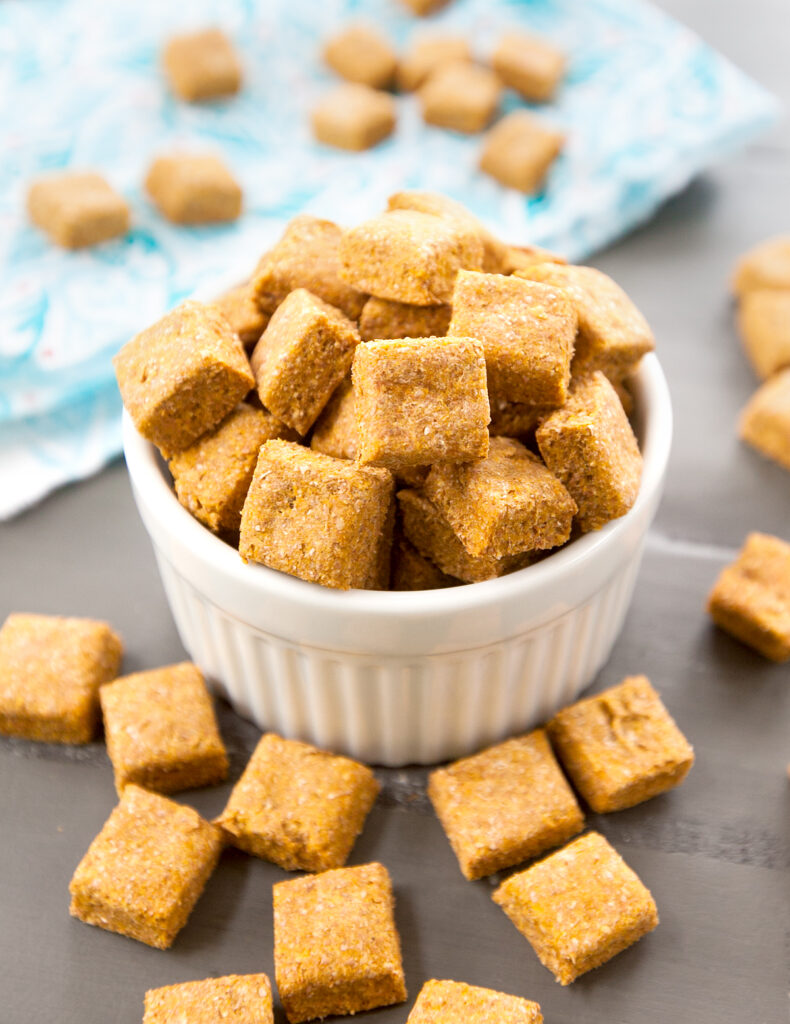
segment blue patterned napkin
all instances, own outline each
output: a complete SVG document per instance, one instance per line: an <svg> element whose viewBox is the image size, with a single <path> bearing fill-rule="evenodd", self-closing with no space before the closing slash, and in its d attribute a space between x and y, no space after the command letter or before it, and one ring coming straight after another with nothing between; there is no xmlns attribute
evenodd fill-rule
<svg viewBox="0 0 790 1024"><path fill-rule="evenodd" d="M414 19L397 0L195 0L186 7L154 0L123 4L97 0L6 0L0 7L0 470L0 518L14 514L58 485L93 473L120 450L120 407L109 358L130 336L219 272L256 260L290 216L304 209L350 224L381 209L390 191L418 186L458 198L508 240L546 245L579 260L643 220L693 176L768 124L777 111L773 98L684 28L641 0L457 0L428 22ZM501 187L475 169L481 141L423 125L413 96L399 97L399 123L394 137L365 154L347 154L318 146L310 139L307 111L332 80L318 58L321 38L351 18L371 20L401 48L413 34L443 29L467 34L483 58L503 29L516 26L547 36L570 55L569 75L559 97L540 113L566 131L569 140L544 193L529 200ZM40 173L62 167L99 169L133 206L133 227L127 237L82 253L61 252L25 222L24 197L28 181ZM224 155L245 188L245 214L235 226L179 229L159 218L140 188L152 156L177 147L214 150ZM158 52L169 33L218 23L234 38L246 66L245 90L230 101L203 106L182 105L169 94L159 70Z"/></svg>

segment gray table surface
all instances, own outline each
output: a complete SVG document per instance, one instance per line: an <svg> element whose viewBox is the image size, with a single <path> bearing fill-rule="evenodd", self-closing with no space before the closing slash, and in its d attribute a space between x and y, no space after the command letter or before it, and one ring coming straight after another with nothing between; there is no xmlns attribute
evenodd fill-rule
<svg viewBox="0 0 790 1024"><path fill-rule="evenodd" d="M451 977L527 996L541 1002L548 1024L656 1024L675 1020L687 1024L774 1024L787 1019L790 834L790 788L784 769L790 757L790 669L771 665L712 628L701 608L711 582L750 528L790 536L790 475L740 446L733 435L736 414L756 384L734 334L726 283L733 261L751 243L788 228L790 134L786 120L771 136L695 182L647 225L594 261L627 287L655 327L674 400L676 432L666 496L650 539L632 608L612 658L593 685L599 689L637 671L649 674L697 751L697 763L683 788L629 811L589 820L610 839L654 892L661 916L660 928L635 947L565 990L556 984L490 898L491 882L465 883L425 796L423 770L381 771L385 791L352 855L352 864L380 858L393 872L410 999L428 977ZM265 862L228 851L171 952L163 953L69 919L67 888L73 869L116 801L104 745L67 749L0 739L0 1024L132 1024L141 1020L143 992L150 987L218 974L273 971L271 885L287 875ZM158 666L183 658L145 535L134 510L124 466L119 462L91 481L62 491L0 530L0 620L12 609L106 617L122 631L128 647L127 670ZM786 0L664 0L664 5L790 104L790 28ZM219 712L236 779L259 733L223 705ZM182 797L206 815L220 811L229 788L219 787ZM406 1021L407 1006L372 1012L364 1019L389 1024Z"/></svg>

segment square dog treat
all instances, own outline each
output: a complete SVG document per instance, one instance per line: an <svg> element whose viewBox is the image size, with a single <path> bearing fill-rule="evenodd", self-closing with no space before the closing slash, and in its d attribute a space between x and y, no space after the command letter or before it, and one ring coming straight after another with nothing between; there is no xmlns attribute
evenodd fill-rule
<svg viewBox="0 0 790 1024"><path fill-rule="evenodd" d="M397 591L414 591L440 589L456 585L461 582L443 573L433 562L421 555L405 537L400 536L393 547L392 562L391 589Z"/></svg>
<svg viewBox="0 0 790 1024"><path fill-rule="evenodd" d="M213 302L239 337L245 347L249 349L257 342L267 325L270 318L269 314L262 311L258 305L250 283L249 282L231 289Z"/></svg>
<svg viewBox="0 0 790 1024"><path fill-rule="evenodd" d="M476 133L486 128L498 111L502 89L500 79L488 69L463 60L442 64L429 75L418 91L423 117L426 123L464 133Z"/></svg>
<svg viewBox="0 0 790 1024"><path fill-rule="evenodd" d="M470 338L406 338L361 343L355 352L352 375L356 403L359 440L357 458L361 463L380 465L395 470L404 466L420 466L439 461L459 462L484 457L488 450L488 426L489 416L485 363L481 346Z"/></svg>
<svg viewBox="0 0 790 1024"><path fill-rule="evenodd" d="M779 372L766 381L755 393L742 411L739 421L739 436L764 456L777 462L786 469L790 470L790 368Z"/></svg>
<svg viewBox="0 0 790 1024"><path fill-rule="evenodd" d="M790 367L790 285L787 290L763 288L747 291L741 299L738 311L738 327L746 354L759 377L764 380L783 368Z"/></svg>
<svg viewBox="0 0 790 1024"><path fill-rule="evenodd" d="M493 897L532 946L538 957L562 985L568 985L585 972L600 966L653 930L659 924L656 905L649 891L602 835L592 831L525 870L510 877L494 892Z"/></svg>
<svg viewBox="0 0 790 1024"><path fill-rule="evenodd" d="M188 448L171 458L169 466L177 496L181 504L213 532L237 532L240 526L241 512L252 478L260 448L265 441L275 439L298 440L298 435L266 411L241 402L216 429L204 435Z"/></svg>
<svg viewBox="0 0 790 1024"><path fill-rule="evenodd" d="M445 304L451 301L456 275L460 269L480 269L483 257L483 247L478 233L459 221L411 210L397 209L377 216L344 233L340 242L341 277L359 290L378 297L409 304L429 306Z"/></svg>
<svg viewBox="0 0 790 1024"><path fill-rule="evenodd" d="M507 187L516 189L526 194L535 193L541 188L551 166L561 151L565 141L562 133L550 127L526 111L516 110L502 118L486 135L480 159L480 169Z"/></svg>
<svg viewBox="0 0 790 1024"><path fill-rule="evenodd" d="M407 1024L478 1024L544 1024L539 1004L519 997L488 989L452 981L429 980L424 985L407 1020Z"/></svg>
<svg viewBox="0 0 790 1024"><path fill-rule="evenodd" d="M472 556L489 555L497 559L526 552L557 547L569 540L576 504L560 481L544 466L540 459L513 438L491 437L488 456L478 461L463 463L439 463L432 466L424 487L424 493L447 521Z"/></svg>
<svg viewBox="0 0 790 1024"><path fill-rule="evenodd" d="M275 884L273 888L275 976L282 1004L290 1024L336 1015L354 1014L377 1007L403 1002L407 997L401 958L400 943L394 920L392 885L386 868L376 862L354 867L342 868Z"/></svg>
<svg viewBox="0 0 790 1024"><path fill-rule="evenodd" d="M341 383L335 391L316 423L311 436L310 447L314 450L339 459L356 460L358 446L358 435L356 419L356 403L350 374Z"/></svg>
<svg viewBox="0 0 790 1024"><path fill-rule="evenodd" d="M790 660L790 544L774 536L753 532L748 537L736 561L722 571L708 598L708 611L718 626L770 659L779 662Z"/></svg>
<svg viewBox="0 0 790 1024"><path fill-rule="evenodd" d="M444 64L471 61L472 57L469 43L465 37L453 35L436 35L418 38L407 53L400 60L397 72L397 84L402 91L413 91L419 88L430 74Z"/></svg>
<svg viewBox="0 0 790 1024"><path fill-rule="evenodd" d="M203 101L235 94L240 88L242 76L241 66L230 39L220 29L210 28L198 32L173 37L166 45L163 56L164 67L172 88L178 97L188 102Z"/></svg>
<svg viewBox="0 0 790 1024"><path fill-rule="evenodd" d="M187 448L202 435L219 424L256 384L241 342L217 308L189 300L128 342L112 360L123 402L139 433L158 446L166 458Z"/></svg>
<svg viewBox="0 0 790 1024"><path fill-rule="evenodd" d="M733 277L732 286L735 295L742 296L752 290L760 288L790 289L790 234L771 238L758 244L743 255L736 266Z"/></svg>
<svg viewBox="0 0 790 1024"><path fill-rule="evenodd" d="M251 366L261 402L275 417L303 435L307 433L339 384L348 373L359 337L356 327L342 312L303 288L299 288L289 294L276 310L251 356Z"/></svg>
<svg viewBox="0 0 790 1024"><path fill-rule="evenodd" d="M274 247L261 260L252 279L252 289L262 310L271 314L290 292L302 287L341 310L352 320L357 320L367 296L340 279L340 244L342 230L333 222L306 215L299 215L290 221L283 235Z"/></svg>
<svg viewBox="0 0 790 1024"><path fill-rule="evenodd" d="M507 246L502 271L505 274L513 274L520 270L524 270L537 264L550 263L566 264L566 260L561 256L550 251L537 246Z"/></svg>
<svg viewBox="0 0 790 1024"><path fill-rule="evenodd" d="M86 744L93 738L99 713L99 688L117 675L123 652L122 640L106 623L89 619L67 618L29 614L10 614L0 630L0 733L45 742Z"/></svg>
<svg viewBox="0 0 790 1024"><path fill-rule="evenodd" d="M232 844L249 853L275 863L287 870L322 871L344 865L381 787L370 769L357 761L334 755L301 742L283 739L271 732L263 736L216 823L226 832Z"/></svg>
<svg viewBox="0 0 790 1024"><path fill-rule="evenodd" d="M498 559L488 554L477 556L470 555L449 524L430 501L415 490L405 489L398 492L397 496L403 519L403 532L419 553L436 565L447 575L467 583L477 582L495 578L524 567L530 563L532 556L528 553Z"/></svg>
<svg viewBox="0 0 790 1024"><path fill-rule="evenodd" d="M220 783L227 777L228 760L218 728L211 699L200 671L195 665L187 662L159 669L132 674L103 687L100 693L108 754L113 765L116 788L120 795L130 782L148 790L167 793Z"/></svg>
<svg viewBox="0 0 790 1024"><path fill-rule="evenodd" d="M545 263L518 272L519 276L545 283L564 290L576 309L579 327L572 370L574 377L600 369L614 382L619 382L634 372L643 356L654 349L655 343L652 332L644 317L625 293L613 280L595 268Z"/></svg>
<svg viewBox="0 0 790 1024"><path fill-rule="evenodd" d="M505 85L517 91L525 100L539 103L551 100L564 73L565 59L563 53L544 40L533 36L518 32L510 32L501 37L492 56L492 66Z"/></svg>
<svg viewBox="0 0 790 1024"><path fill-rule="evenodd" d="M637 805L680 784L689 772L694 760L693 750L665 708L660 698L645 676L627 677L621 684L563 709L548 724L547 729L560 759L578 791L594 811L602 813L620 810Z"/></svg>
<svg viewBox="0 0 790 1024"><path fill-rule="evenodd" d="M371 27L363 24L357 24L348 26L325 42L323 51L324 61L338 74L352 83L360 83L375 89L386 89L392 84L397 66L397 56L387 40Z"/></svg>
<svg viewBox="0 0 790 1024"><path fill-rule="evenodd" d="M376 573L382 537L391 514L393 483L388 471L355 465L285 441L267 441L261 450L252 483L242 512L240 553L245 561L257 562L309 581L340 589L367 588Z"/></svg>
<svg viewBox="0 0 790 1024"><path fill-rule="evenodd" d="M242 205L242 190L223 161L212 155L179 153L157 158L150 167L145 180L146 190L162 214L173 223L191 225L231 221L239 217Z"/></svg>
<svg viewBox="0 0 790 1024"><path fill-rule="evenodd" d="M452 310L451 305L425 306L411 305L381 298L371 297L363 307L359 322L361 340L386 340L406 338L433 337L441 337L445 335L450 322Z"/></svg>
<svg viewBox="0 0 790 1024"><path fill-rule="evenodd" d="M217 1024L221 1021L236 1021L240 1024L273 1024L272 995L270 981L266 974L233 975L172 985L147 991L145 995L145 1008L143 1024Z"/></svg>
<svg viewBox="0 0 790 1024"><path fill-rule="evenodd" d="M64 248L75 249L90 246L125 234L129 228L130 212L127 203L98 173L62 172L36 180L30 187L27 198L27 207L30 219L56 243Z"/></svg>
<svg viewBox="0 0 790 1024"><path fill-rule="evenodd" d="M476 338L484 348L489 392L492 396L514 402L560 406L567 397L577 324L576 314L564 291L553 286L530 284L518 277L460 271L458 275L452 300L453 310L448 335Z"/></svg>
<svg viewBox="0 0 790 1024"><path fill-rule="evenodd" d="M523 437L532 433L541 421L553 411L555 407L511 402L498 396L490 396L491 420L489 427L490 436Z"/></svg>
<svg viewBox="0 0 790 1024"><path fill-rule="evenodd" d="M577 524L584 533L599 529L612 519L620 517L630 510L638 495L642 472L642 459L637 442L620 400L610 382L600 371L573 383L567 403L543 420L536 433L538 447L547 466L563 483L578 506Z"/></svg>
<svg viewBox="0 0 790 1024"><path fill-rule="evenodd" d="M120 801L80 862L70 883L71 902L70 913L84 922L124 935L160 949L169 948L185 923L215 867L223 846L223 837L220 829L201 818L196 811L134 785L125 788Z"/></svg>
<svg viewBox="0 0 790 1024"><path fill-rule="evenodd" d="M512 739L432 772L429 778L428 793L466 879L474 880L519 863L564 843L583 828L584 816L553 754L544 730L540 729L527 735Z"/></svg>
<svg viewBox="0 0 790 1024"><path fill-rule="evenodd" d="M346 83L336 87L326 94L312 110L311 121L315 138L324 144L352 151L361 151L372 147L393 133L396 122L396 109L394 101L389 94L362 84Z"/></svg>

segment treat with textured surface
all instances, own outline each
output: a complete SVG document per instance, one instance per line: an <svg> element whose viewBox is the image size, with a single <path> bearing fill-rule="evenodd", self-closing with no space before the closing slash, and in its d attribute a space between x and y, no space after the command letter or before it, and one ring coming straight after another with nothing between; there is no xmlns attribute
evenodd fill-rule
<svg viewBox="0 0 790 1024"><path fill-rule="evenodd" d="M126 233L130 223L130 211L126 201L97 173L66 171L42 178L32 183L27 196L27 208L31 221L48 234L52 241L66 248L75 249L94 245Z"/></svg>
<svg viewBox="0 0 790 1024"><path fill-rule="evenodd" d="M311 119L314 136L318 141L330 146L351 151L361 151L371 148L393 133L397 118L395 102L388 93L357 83L344 83L331 90L323 96L312 110Z"/></svg>
<svg viewBox="0 0 790 1024"><path fill-rule="evenodd" d="M145 189L162 214L173 223L192 225L232 221L240 216L242 204L242 190L223 161L214 155L179 153L157 158L148 170L145 181Z"/></svg>
<svg viewBox="0 0 790 1024"><path fill-rule="evenodd" d="M163 56L164 67L175 95L188 102L205 101L237 93L241 85L242 71L238 57L231 41L222 31L215 27L200 31L171 38L165 48Z"/></svg>
<svg viewBox="0 0 790 1024"><path fill-rule="evenodd" d="M543 39L520 32L509 32L501 37L492 55L492 66L505 85L515 90L526 100L532 102L547 102L552 99L565 71L565 58L563 53Z"/></svg>
<svg viewBox="0 0 790 1024"><path fill-rule="evenodd" d="M269 320L269 314L262 311L257 302L250 281L229 290L213 301L247 349L253 346L259 339Z"/></svg>
<svg viewBox="0 0 790 1024"><path fill-rule="evenodd" d="M429 980L423 985L406 1024L544 1024L539 1004L516 996L459 982L442 980Z"/></svg>
<svg viewBox="0 0 790 1024"><path fill-rule="evenodd" d="M356 419L356 405L352 381L349 374L338 386L316 422L310 438L310 447L314 450L339 459L355 460L358 448L358 435Z"/></svg>
<svg viewBox="0 0 790 1024"><path fill-rule="evenodd" d="M444 573L429 559L423 556L404 536L399 536L393 545L392 559L391 589L397 591L413 591L441 589L458 585L460 581Z"/></svg>
<svg viewBox="0 0 790 1024"><path fill-rule="evenodd" d="M272 993L269 979L266 974L232 975L171 985L146 991L143 1024L219 1024L225 1020L239 1024L273 1024Z"/></svg>
<svg viewBox="0 0 790 1024"><path fill-rule="evenodd" d="M326 41L323 51L324 60L335 72L352 83L360 83L375 89L386 89L392 84L397 65L397 57L393 49L385 38L373 28L364 24L354 24L346 27Z"/></svg>
<svg viewBox="0 0 790 1024"><path fill-rule="evenodd" d="M739 436L764 456L776 462L790 471L790 368L780 371L771 377L756 391L743 410L739 419Z"/></svg>
<svg viewBox="0 0 790 1024"><path fill-rule="evenodd" d="M476 133L486 128L497 112L501 98L502 86L498 77L488 69L465 60L441 64L430 73L420 88L418 94L423 117L426 123L464 133Z"/></svg>
<svg viewBox="0 0 790 1024"><path fill-rule="evenodd" d="M374 297L370 297L363 307L359 322L360 337L363 341L445 336L450 322L452 310L451 305L423 306L413 305Z"/></svg>
<svg viewBox="0 0 790 1024"><path fill-rule="evenodd" d="M537 192L542 186L551 166L562 150L565 140L563 134L526 111L516 110L503 117L486 135L480 159L480 169L506 186L528 194Z"/></svg>

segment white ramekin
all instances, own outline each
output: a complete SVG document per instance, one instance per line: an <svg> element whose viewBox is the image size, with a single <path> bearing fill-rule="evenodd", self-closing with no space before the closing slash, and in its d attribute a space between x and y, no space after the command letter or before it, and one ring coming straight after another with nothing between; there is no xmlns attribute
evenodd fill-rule
<svg viewBox="0 0 790 1024"><path fill-rule="evenodd" d="M460 756L543 721L587 686L607 659L623 623L638 572L645 537L660 500L671 442L672 416L667 384L655 355L646 356L633 380L637 430L645 462L639 498L628 514L532 566L499 579L445 590L418 592L335 591L259 566L245 565L237 553L202 526L176 501L155 448L138 434L124 413L124 448L136 503L151 540L167 596L183 645L218 691L245 717L268 729L377 764L433 763Z"/></svg>

